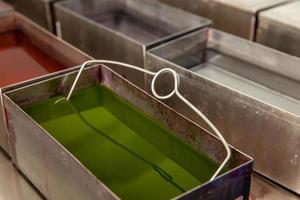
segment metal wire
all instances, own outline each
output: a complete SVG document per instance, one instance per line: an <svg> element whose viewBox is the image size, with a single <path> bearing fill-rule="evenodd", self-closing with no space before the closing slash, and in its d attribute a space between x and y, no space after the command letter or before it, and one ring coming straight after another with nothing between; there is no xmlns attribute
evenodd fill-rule
<svg viewBox="0 0 300 200"><path fill-rule="evenodd" d="M222 170L225 166L229 160L231 156L231 151L228 144L221 133L219 131L204 114L200 111L182 95L180 93L178 90L180 79L178 73L174 70L170 68L166 68L162 69L157 72L153 72L145 69L140 68L136 66L120 62L108 60L89 60L91 61L87 61L82 64L73 84L67 96L66 100L70 99L82 72L85 66L93 64L112 64L121 66L137 70L144 73L154 76L151 83L151 91L156 98L160 100L164 100L170 98L175 95L191 108L195 113L205 121L219 138L224 146L227 154L225 158L222 162L221 164L213 175L210 180L214 180ZM174 82L174 89L168 94L164 95L160 95L156 92L155 85L157 79L160 75L165 73L169 73L173 76Z"/></svg>

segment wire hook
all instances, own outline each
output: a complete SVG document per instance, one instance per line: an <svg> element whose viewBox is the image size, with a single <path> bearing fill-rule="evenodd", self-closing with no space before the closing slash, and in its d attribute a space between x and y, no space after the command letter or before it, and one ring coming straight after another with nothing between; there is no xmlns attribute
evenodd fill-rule
<svg viewBox="0 0 300 200"><path fill-rule="evenodd" d="M160 100L164 100L170 98L174 95L175 95L179 98L186 104L204 120L210 127L219 138L224 146L227 154L225 158L222 162L221 164L211 178L210 181L215 179L225 166L229 160L231 156L231 152L230 148L228 144L221 133L219 131L207 117L191 103L178 91L178 89L180 82L180 78L177 72L174 70L170 68L164 68L158 71L159 72L154 72L132 65L116 61L106 60L91 60L83 63L80 68L78 73L72 86L67 96L66 100L70 99L73 92L79 79L84 67L90 64L112 64L121 66L137 70L153 76L153 78L151 82L151 91L156 98ZM173 76L174 82L174 89L168 94L164 95L160 95L156 92L155 85L157 79L160 75L165 73L169 73Z"/></svg>

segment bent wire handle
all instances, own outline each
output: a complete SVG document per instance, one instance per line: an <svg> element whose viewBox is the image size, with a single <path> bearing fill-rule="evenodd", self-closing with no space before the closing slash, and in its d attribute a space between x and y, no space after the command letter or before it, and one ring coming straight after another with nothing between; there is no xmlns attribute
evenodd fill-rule
<svg viewBox="0 0 300 200"><path fill-rule="evenodd" d="M226 150L227 154L225 158L219 167L213 175L210 180L214 180L224 167L229 160L231 156L231 151L228 144L221 133L219 131L210 121L207 117L192 104L183 96L182 96L178 90L180 80L179 77L178 73L174 70L170 68L164 68L160 70L157 72L152 72L148 70L140 68L139 67L124 63L115 61L107 60L91 60L83 63L80 69L70 90L66 99L69 100L74 90L82 72L85 66L89 65L90 64L112 64L121 66L137 70L144 73L154 76L151 83L151 90L153 94L157 99L164 100L169 98L175 95L179 98L186 104L204 120L210 127L219 138L224 146ZM155 84L158 77L164 73L170 73L173 75L174 83L174 88L169 94L165 95L160 95L156 92L155 88Z"/></svg>

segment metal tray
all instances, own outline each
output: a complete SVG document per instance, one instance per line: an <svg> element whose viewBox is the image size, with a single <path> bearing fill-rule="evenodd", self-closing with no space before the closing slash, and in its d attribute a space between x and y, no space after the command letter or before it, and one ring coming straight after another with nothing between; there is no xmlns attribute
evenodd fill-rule
<svg viewBox="0 0 300 200"><path fill-rule="evenodd" d="M41 26L50 31L52 32L56 31L53 29L55 28L53 22L53 5L56 1L60 1L58 0L9 0L4 0L14 6L15 9Z"/></svg>
<svg viewBox="0 0 300 200"><path fill-rule="evenodd" d="M16 30L21 31L30 41L34 45L39 48L42 52L46 52L49 56L54 58L65 66L68 67L72 67L77 65L87 60L91 59L91 57L78 50L65 42L60 40L37 25L30 20L23 16L17 13L10 12L4 15L0 15L0 34L3 33ZM0 145L6 152L10 154L9 146L8 145L6 131L5 132L4 118L2 104L2 100L0 96ZM4 88L0 88L0 92L7 90L5 85Z"/></svg>
<svg viewBox="0 0 300 200"><path fill-rule="evenodd" d="M66 94L74 80L77 71L67 73L63 72L59 76L55 75L50 75L42 80L8 91L3 94L4 103L8 124L8 131L12 136L10 142L14 152L12 159L17 166L39 190L47 199L118 199L118 197L114 194L73 156L29 116L23 111L21 107L50 98L52 95L60 93ZM220 140L173 110L161 102L155 99L112 71L103 66L94 66L84 70L76 88L84 88L91 85L100 84L109 88L118 95L126 99L143 112L158 121L174 133L179 138L185 141L217 162L221 162L226 154L225 150ZM232 156L227 166L230 170L220 175L215 179L197 187L175 198L176 199L225 199L248 198L253 160L247 156L231 147Z"/></svg>
<svg viewBox="0 0 300 200"><path fill-rule="evenodd" d="M189 0L185 1L179 0L160 0L160 1L168 4L188 11L196 14L210 19L214 22L213 25L216 28L236 35L245 38L252 40L254 39L256 26L257 22L257 15L259 12L276 6L290 1L292 0Z"/></svg>
<svg viewBox="0 0 300 200"><path fill-rule="evenodd" d="M212 29L203 29L149 51L147 55L147 68L154 70L169 67L181 73L183 81L180 88L185 96L198 108L223 132L224 136L230 144L252 156L255 160L254 170L297 193L300 194L300 171L299 167L300 143L300 98L299 94L300 80L300 59L219 31ZM199 124L204 124L190 112L186 107L175 100L169 100L168 105ZM158 87L163 92L170 87L169 79L165 78L161 80Z"/></svg>
<svg viewBox="0 0 300 200"><path fill-rule="evenodd" d="M192 14L176 9L164 4L155 1L147 0L142 1L138 0L69 0L55 3L55 16L58 34L62 38L95 58L114 60L136 65L137 66L144 67L144 59L146 51L151 48L172 39L189 32L197 30L210 24L210 21ZM129 76L125 77L139 85L138 82L142 82L143 77ZM123 75L122 71L117 71Z"/></svg>
<svg viewBox="0 0 300 200"><path fill-rule="evenodd" d="M264 11L259 14L259 20L257 33L256 38L257 42L290 54L300 57L300 11L299 13L300 7L300 1L295 1L290 3L271 9Z"/></svg>

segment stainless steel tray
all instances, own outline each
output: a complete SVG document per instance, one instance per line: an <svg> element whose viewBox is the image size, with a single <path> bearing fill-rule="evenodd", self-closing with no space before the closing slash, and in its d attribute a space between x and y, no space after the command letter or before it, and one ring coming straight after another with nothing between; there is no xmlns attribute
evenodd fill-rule
<svg viewBox="0 0 300 200"><path fill-rule="evenodd" d="M179 90L217 126L230 144L252 156L255 160L254 170L297 193L300 194L300 171L299 167L300 143L300 98L299 94L300 80L300 59L219 31L212 29L204 29L168 43L149 51L147 55L147 67L152 70L157 70L162 68L169 67L181 73L183 82ZM169 100L168 105L199 124L204 123L196 117L186 107L175 100ZM170 80L166 78L161 80L159 86L162 93L170 87Z"/></svg>
<svg viewBox="0 0 300 200"><path fill-rule="evenodd" d="M34 185L49 199L118 199L118 197L114 194L104 185L72 155L29 116L22 109L23 106L49 98L55 94L61 93L66 94L74 80L77 71L67 73L63 72L59 75L50 75L42 80L22 86L6 92L3 94L4 104L8 121L8 130L12 136L10 142L14 152L12 160L17 166ZM159 121L179 138L193 146L197 150L202 152L217 162L221 162L226 154L225 150L219 139L214 136L179 114L174 110L150 96L104 66L95 66L84 70L76 88L84 88L88 86L100 84L106 86L118 95L124 98L130 102L140 110L154 119ZM197 187L174 199L225 199L248 198L253 160L235 149L231 148L232 156L227 166L230 170L220 175L215 179ZM32 163L34 163L34 171L32 168Z"/></svg>
<svg viewBox="0 0 300 200"><path fill-rule="evenodd" d="M155 1L147 0L142 1L138 0L69 0L55 3L55 17L58 33L63 39L77 47L95 58L114 60L136 65L136 66L144 67L144 58L147 50L186 33L197 30L210 24L209 20L185 12ZM138 85L143 81L143 77L137 77L129 74L126 78L134 82ZM117 71L125 76L123 71Z"/></svg>
<svg viewBox="0 0 300 200"><path fill-rule="evenodd" d="M80 51L72 46L61 40L52 35L30 20L23 16L18 13L10 12L5 14L0 15L0 33L4 33L10 31L17 30L22 32L29 39L32 44L37 46L40 50L47 53L51 57L53 57L65 66L66 68L75 66L87 60L91 59L91 57ZM7 140L8 136L6 133L5 128L4 118L2 104L2 99L0 96L0 145L4 150L10 154L10 152ZM6 87L0 88L0 92L5 91ZM23 65L19 67L24 67Z"/></svg>

